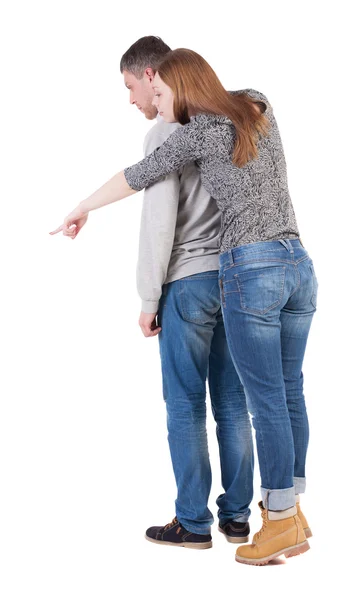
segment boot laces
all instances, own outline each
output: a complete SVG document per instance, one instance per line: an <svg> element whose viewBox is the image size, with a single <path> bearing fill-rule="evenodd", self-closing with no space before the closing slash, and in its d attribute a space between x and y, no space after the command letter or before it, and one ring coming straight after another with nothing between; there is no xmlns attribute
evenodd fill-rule
<svg viewBox="0 0 359 600"><path fill-rule="evenodd" d="M171 527L176 524L178 524L178 520L176 516L175 516L171 522L166 525L165 524L164 531L165 531Z"/></svg>
<svg viewBox="0 0 359 600"><path fill-rule="evenodd" d="M262 516L263 522L262 527L253 537L253 543L255 543L261 536L264 532L267 527L268 523L268 519L267 512L268 511L262 510Z"/></svg>

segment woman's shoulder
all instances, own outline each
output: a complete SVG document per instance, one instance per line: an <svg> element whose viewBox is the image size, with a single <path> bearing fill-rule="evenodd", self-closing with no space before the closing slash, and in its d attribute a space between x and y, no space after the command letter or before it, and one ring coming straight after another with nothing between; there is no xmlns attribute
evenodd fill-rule
<svg viewBox="0 0 359 600"><path fill-rule="evenodd" d="M264 103L269 107L270 107L270 103L266 95L259 91L251 88L235 91L230 91L230 94L235 95L245 94L256 100L260 101Z"/></svg>
<svg viewBox="0 0 359 600"><path fill-rule="evenodd" d="M232 121L227 116L207 113L200 113L195 116L191 117L190 124L196 132L196 138L199 145L203 150L205 155L216 155L220 156L224 151L227 156L228 149L232 147L235 134L235 129Z"/></svg>
<svg viewBox="0 0 359 600"><path fill-rule="evenodd" d="M224 115L220 115L207 113L200 113L190 118L190 122L194 128L202 129L212 129L215 127L224 123L226 124L231 123L230 119Z"/></svg>

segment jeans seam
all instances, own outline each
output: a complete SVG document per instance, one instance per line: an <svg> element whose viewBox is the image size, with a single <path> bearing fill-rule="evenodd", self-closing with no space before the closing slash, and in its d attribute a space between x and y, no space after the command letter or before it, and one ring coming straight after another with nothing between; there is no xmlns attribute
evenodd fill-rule
<svg viewBox="0 0 359 600"><path fill-rule="evenodd" d="M185 291L185 287L183 283L183 280L179 280L180 286L179 297L180 311L181 317L184 321L188 323L192 323L198 325L203 325L203 323L198 321L194 319L189 319L185 310L183 302L183 296Z"/></svg>
<svg viewBox="0 0 359 600"><path fill-rule="evenodd" d="M301 262L310 258L308 254L304 256L297 260L287 260L284 258L270 258L266 259L262 257L258 253L258 260L253 261L253 256L248 256L247 260L247 255L242 257L244 260L240 259L231 263L226 263L219 268L222 272L226 271L231 268L242 265L251 264L254 262L278 262L288 264L300 264ZM266 255L270 252L275 252L274 250L272 251L266 251L265 254Z"/></svg>
<svg viewBox="0 0 359 600"><path fill-rule="evenodd" d="M310 260L310 259L309 255L305 255L307 256L303 257L300 259L296 261L295 262L296 265L298 265L302 262L308 259Z"/></svg>
<svg viewBox="0 0 359 600"><path fill-rule="evenodd" d="M224 269L223 272L225 272L229 270L230 269L240 266L250 265L254 262L267 263L271 264L275 263L286 264L290 265L295 264L294 261L287 261L283 259L282 260L276 259L267 259L261 258L257 261L250 260L243 262L237 262L230 266Z"/></svg>
<svg viewBox="0 0 359 600"><path fill-rule="evenodd" d="M299 288L301 284L301 279L299 270L297 265L294 265L294 267L296 274L296 278L298 282L297 285L292 293L290 297L294 295L297 291Z"/></svg>
<svg viewBox="0 0 359 600"><path fill-rule="evenodd" d="M317 296L318 284L313 265L312 263L310 266L311 274L312 272L313 284L313 293L310 301L312 305L315 310L317 309ZM315 302L313 301L315 298Z"/></svg>

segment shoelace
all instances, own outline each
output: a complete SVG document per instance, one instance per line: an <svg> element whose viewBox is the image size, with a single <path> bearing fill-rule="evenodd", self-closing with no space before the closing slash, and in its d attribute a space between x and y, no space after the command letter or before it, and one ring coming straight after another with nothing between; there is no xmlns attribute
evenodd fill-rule
<svg viewBox="0 0 359 600"><path fill-rule="evenodd" d="M178 520L176 516L175 516L171 522L166 525L165 524L164 531L165 531L169 528L178 523Z"/></svg>
<svg viewBox="0 0 359 600"><path fill-rule="evenodd" d="M260 538L262 534L265 530L267 526L268 522L268 520L267 515L265 510L262 510L262 516L263 522L262 527L259 532L258 532L253 536L253 540L252 543L254 543Z"/></svg>

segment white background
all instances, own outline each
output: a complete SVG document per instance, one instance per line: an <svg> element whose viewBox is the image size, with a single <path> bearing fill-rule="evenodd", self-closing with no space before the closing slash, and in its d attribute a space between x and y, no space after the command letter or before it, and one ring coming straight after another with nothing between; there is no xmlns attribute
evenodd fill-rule
<svg viewBox="0 0 359 600"><path fill-rule="evenodd" d="M357 270L356 231L358 158L356 32L353 1L195 2L33 1L4 4L1 17L1 311L2 373L1 377L0 582L2 600L155 598L250 597L270 599L339 596L353 598L355 550L354 531L357 526L357 331ZM141 194L91 214L87 225L75 241L48 235L78 203L118 171L142 158L142 139L151 125L128 101L119 67L122 53L142 35L159 35L172 47L194 48L208 60L227 89L256 88L270 98L279 124L287 158L290 189L303 241L314 260L320 287L319 302L305 358L305 386L311 429L307 479L309 488L301 503L314 533L310 552L281 564L260 568L241 565L234 561L235 544L228 544L213 525L213 549L201 552L155 545L143 540L148 526L167 523L174 515L175 486L169 457L157 339L144 339L137 323L140 307L135 284ZM209 507L216 514L215 497L222 492L214 424L209 410L208 425L214 484ZM260 527L258 470L251 518L252 534Z"/></svg>

